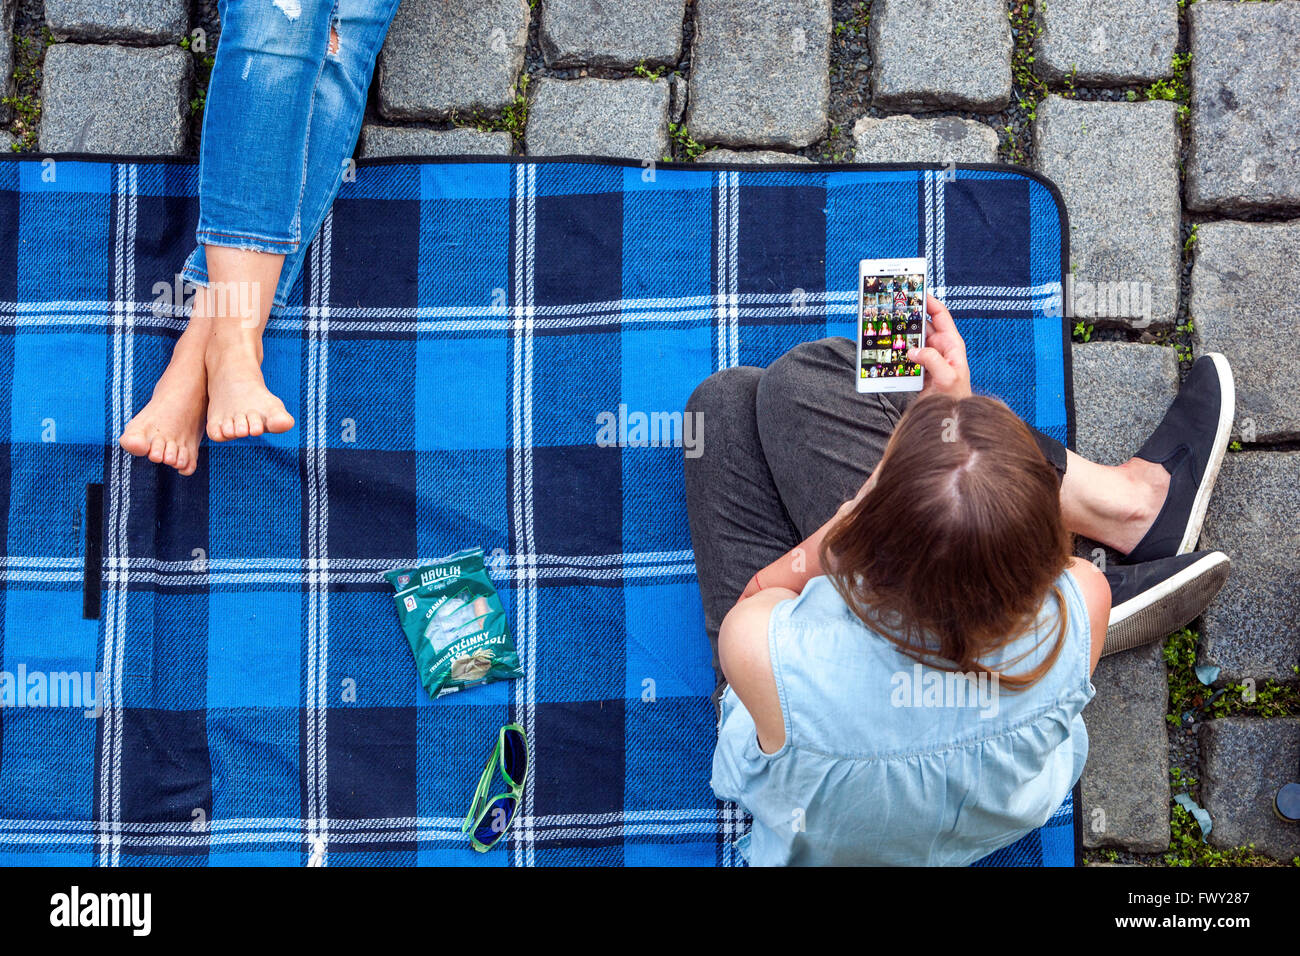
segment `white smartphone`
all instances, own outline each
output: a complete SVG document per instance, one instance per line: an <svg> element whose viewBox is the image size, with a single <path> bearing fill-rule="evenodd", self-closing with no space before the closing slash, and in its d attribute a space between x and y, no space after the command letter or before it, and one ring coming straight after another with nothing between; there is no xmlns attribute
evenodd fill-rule
<svg viewBox="0 0 1300 956"><path fill-rule="evenodd" d="M923 347L925 338L927 277L925 258L862 259L859 266L858 357L856 368L856 387L858 392L919 391L923 384L923 367L906 359L907 349Z"/></svg>

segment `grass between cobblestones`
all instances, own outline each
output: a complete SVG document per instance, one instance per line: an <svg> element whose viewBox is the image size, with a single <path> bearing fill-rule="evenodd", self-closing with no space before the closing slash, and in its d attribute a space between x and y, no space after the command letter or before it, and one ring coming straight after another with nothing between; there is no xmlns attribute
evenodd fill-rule
<svg viewBox="0 0 1300 956"><path fill-rule="evenodd" d="M45 50L55 41L50 32L43 24L37 29L25 32L16 29L14 35L14 94L3 97L3 102L12 108L14 117L10 127L16 141L11 148L15 151L33 150L37 144L41 112L40 89Z"/></svg>
<svg viewBox="0 0 1300 956"><path fill-rule="evenodd" d="M1162 651L1168 674L1168 701L1166 718L1172 733L1184 730L1193 724L1229 716L1250 716L1262 719L1300 715L1300 688L1268 680L1262 688L1229 682L1217 688L1202 683L1195 670L1199 633L1185 627L1167 638ZM1170 770L1170 845L1168 851L1146 855L1111 849L1090 850L1083 859L1089 864L1127 862L1131 864L1179 867L1274 867L1287 865L1255 851L1254 844L1224 849L1215 848L1204 842L1200 825L1189 811L1172 799L1186 793L1199 804L1201 794L1195 768L1174 760ZM1300 867L1300 856L1293 858L1289 865Z"/></svg>

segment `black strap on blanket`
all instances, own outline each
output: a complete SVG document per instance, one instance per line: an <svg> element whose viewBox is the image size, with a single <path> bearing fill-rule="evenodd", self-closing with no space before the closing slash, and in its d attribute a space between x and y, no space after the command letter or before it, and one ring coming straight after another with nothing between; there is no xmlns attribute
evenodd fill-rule
<svg viewBox="0 0 1300 956"><path fill-rule="evenodd" d="M103 483L87 484L85 496L86 542L83 575L83 619L99 619L101 610L103 539Z"/></svg>

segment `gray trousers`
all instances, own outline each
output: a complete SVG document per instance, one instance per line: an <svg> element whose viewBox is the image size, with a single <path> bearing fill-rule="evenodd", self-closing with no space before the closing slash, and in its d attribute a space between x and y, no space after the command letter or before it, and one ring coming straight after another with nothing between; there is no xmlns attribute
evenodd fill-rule
<svg viewBox="0 0 1300 956"><path fill-rule="evenodd" d="M829 338L796 346L766 369L743 366L716 372L697 387L688 401L687 412L701 412L703 427L702 455L685 459L685 489L691 535L708 636L712 646L714 668L721 680L717 651L719 626L754 573L788 552L829 520L841 504L853 497L880 460L897 422L917 393L858 393L852 386L856 347L848 338ZM1035 432L1046 459L1064 476L1067 450L1060 442Z"/></svg>

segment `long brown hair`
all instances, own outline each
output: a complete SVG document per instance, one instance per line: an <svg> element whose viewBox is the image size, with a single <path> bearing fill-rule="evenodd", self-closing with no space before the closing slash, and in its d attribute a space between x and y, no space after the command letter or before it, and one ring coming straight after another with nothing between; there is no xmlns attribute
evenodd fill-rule
<svg viewBox="0 0 1300 956"><path fill-rule="evenodd" d="M1058 475L1043 455L1027 426L1002 402L979 395L960 399L932 394L914 402L897 426L876 474L875 484L829 532L822 546L822 565L850 609L864 622L916 660L944 670L993 674L1011 691L1036 683L1053 666L1063 646L1066 627L1065 600L1054 582L1068 564L1072 542L1060 516ZM1055 593L1061 623L1049 655L1029 672L1011 675L991 670L980 659L1031 631L1049 592ZM1041 646L1044 641L1001 666L1008 669Z"/></svg>

